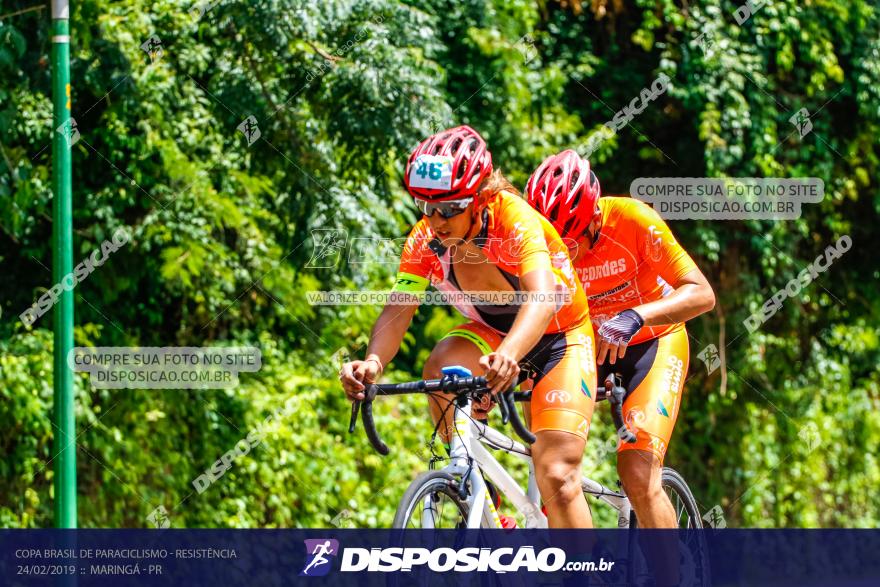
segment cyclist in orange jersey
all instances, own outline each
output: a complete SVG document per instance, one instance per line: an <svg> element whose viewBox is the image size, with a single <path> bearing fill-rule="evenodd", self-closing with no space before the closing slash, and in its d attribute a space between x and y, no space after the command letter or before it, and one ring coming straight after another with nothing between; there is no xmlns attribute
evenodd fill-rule
<svg viewBox="0 0 880 587"><path fill-rule="evenodd" d="M619 373L628 392L623 409L626 425L637 433L637 442L618 444L618 473L642 527L677 527L676 513L661 486L661 468L680 407L689 359L688 336L683 323L713 308L716 300L712 288L686 251L678 244L663 219L648 205L631 197L600 197L600 185L588 162L569 149L546 159L530 178L526 190L529 203L551 221L569 247L576 272L588 296L592 322L596 332L598 379L601 384L610 373Z"/></svg>
<svg viewBox="0 0 880 587"><path fill-rule="evenodd" d="M405 183L423 217L412 230L404 246L394 292L417 299L432 282L470 321L453 329L436 345L424 367L423 378L439 378L443 366L460 365L486 375L493 394L508 389L524 369L532 386L531 423L537 439L532 448L536 476L551 527L585 528L593 524L579 481L581 463L595 400L595 347L585 294L576 279L567 248L549 222L528 205L498 171L493 171L491 157L481 136L464 125L438 133L422 142L410 157L405 172ZM344 364L339 376L349 399L363 399L364 383L375 382L398 349L418 305L386 304L373 329L365 359ZM452 410L448 410L449 396L434 395L429 403L435 423L443 418L440 434L448 442ZM499 303L491 298L498 293L523 295L522 303ZM473 293L477 299L463 299L462 293Z"/></svg>

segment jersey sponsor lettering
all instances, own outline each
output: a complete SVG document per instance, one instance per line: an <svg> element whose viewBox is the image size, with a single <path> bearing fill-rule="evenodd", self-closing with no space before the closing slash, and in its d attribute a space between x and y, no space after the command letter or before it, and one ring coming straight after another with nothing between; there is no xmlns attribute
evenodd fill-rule
<svg viewBox="0 0 880 587"><path fill-rule="evenodd" d="M615 260L607 260L600 264L586 267L582 266L577 268L578 275L582 282L587 282L606 277L616 275L626 270L626 259L622 257Z"/></svg>
<svg viewBox="0 0 880 587"><path fill-rule="evenodd" d="M602 214L602 222L599 239L576 263L575 270L588 297L593 326L596 331L606 321L622 311L659 299L672 293L673 289L670 285L697 267L692 259L677 242L666 224L650 206L633 198L607 196L599 199L598 205ZM682 323L656 326L645 326L636 333L629 344L638 344L681 328ZM580 246L589 247L585 241Z"/></svg>
<svg viewBox="0 0 880 587"><path fill-rule="evenodd" d="M683 376L683 371L684 361L676 356L670 356L667 360L663 373L660 386L661 387L660 398L658 399L657 410L662 416L669 417L670 413L674 411L681 385L681 380Z"/></svg>

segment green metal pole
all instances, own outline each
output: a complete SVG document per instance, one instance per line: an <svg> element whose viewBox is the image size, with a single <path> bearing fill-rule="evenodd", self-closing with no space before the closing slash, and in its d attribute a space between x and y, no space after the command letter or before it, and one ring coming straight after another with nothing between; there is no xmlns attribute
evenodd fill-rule
<svg viewBox="0 0 880 587"><path fill-rule="evenodd" d="M69 0L52 0L52 79L54 111L53 156L53 283L59 283L73 270L72 247L72 200L71 145L75 130L71 119L71 97L69 63ZM56 528L77 528L76 486L76 455L73 380L73 374L67 363L67 357L73 346L74 301L72 288L64 288L54 309L53 321L54 337L54 363L53 378L54 400L54 515Z"/></svg>

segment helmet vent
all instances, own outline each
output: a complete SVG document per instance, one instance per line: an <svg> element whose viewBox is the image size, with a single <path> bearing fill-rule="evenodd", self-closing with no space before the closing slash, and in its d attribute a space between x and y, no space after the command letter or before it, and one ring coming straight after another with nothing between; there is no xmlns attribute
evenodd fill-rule
<svg viewBox="0 0 880 587"><path fill-rule="evenodd" d="M598 178L592 170L590 170L590 189L592 193L597 194L597 198L600 193L600 187Z"/></svg>
<svg viewBox="0 0 880 587"><path fill-rule="evenodd" d="M571 204L571 209L574 210L578 207L579 201L580 201L583 190L578 190L574 192L573 197Z"/></svg>

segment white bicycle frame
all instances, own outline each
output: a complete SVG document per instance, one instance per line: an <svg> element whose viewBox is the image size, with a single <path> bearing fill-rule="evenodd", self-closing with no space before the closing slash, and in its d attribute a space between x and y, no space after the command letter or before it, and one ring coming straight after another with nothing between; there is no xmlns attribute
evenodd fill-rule
<svg viewBox="0 0 880 587"><path fill-rule="evenodd" d="M472 403L469 398L465 406L454 405L454 423L450 445L450 463L441 470L458 478L465 484L469 481L470 491L466 501L469 507L467 528L501 528L500 518L490 497L484 477L488 478L526 520L526 528L548 528L547 519L541 509L541 499L536 480L534 466L529 448L498 431L470 417ZM612 490L585 476L581 476L582 491L606 503L618 511L618 527L629 528L632 508L624 492ZM528 487L525 492L491 454L484 445L515 455L529 465ZM437 515L436 506L428 495L423 502L421 520L422 528L432 528Z"/></svg>

